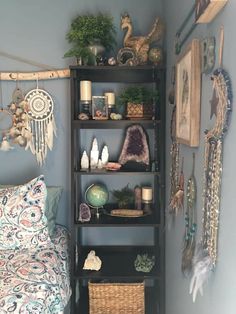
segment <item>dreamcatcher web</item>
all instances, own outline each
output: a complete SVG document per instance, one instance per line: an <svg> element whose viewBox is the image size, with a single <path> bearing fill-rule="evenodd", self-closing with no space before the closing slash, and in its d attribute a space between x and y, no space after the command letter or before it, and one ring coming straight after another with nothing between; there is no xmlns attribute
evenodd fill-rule
<svg viewBox="0 0 236 314"><path fill-rule="evenodd" d="M38 85L37 88L30 91L26 94L25 99L28 104L28 114L29 118L28 127L33 135L31 139L27 144L26 149L30 148L31 152L36 155L36 158L39 165L42 166L46 158L48 149L52 150L53 146L53 136L57 134L57 130L56 126L53 112L54 108L54 104L52 98L49 93L44 90L38 88Z"/></svg>

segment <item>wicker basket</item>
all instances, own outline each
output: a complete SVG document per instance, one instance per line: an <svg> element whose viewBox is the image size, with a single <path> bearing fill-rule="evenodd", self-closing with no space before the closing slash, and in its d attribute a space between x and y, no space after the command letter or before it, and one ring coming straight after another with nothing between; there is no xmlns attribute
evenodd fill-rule
<svg viewBox="0 0 236 314"><path fill-rule="evenodd" d="M144 289L144 283L93 283L89 282L88 286L89 290L89 314L145 314Z"/></svg>

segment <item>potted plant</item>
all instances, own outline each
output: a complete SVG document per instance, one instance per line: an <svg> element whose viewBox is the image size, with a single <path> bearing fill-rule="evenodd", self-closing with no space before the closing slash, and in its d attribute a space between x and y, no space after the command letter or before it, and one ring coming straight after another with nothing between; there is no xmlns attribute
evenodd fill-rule
<svg viewBox="0 0 236 314"><path fill-rule="evenodd" d="M129 184L128 184L120 190L114 190L112 193L118 204L118 206L120 209L124 208L124 209L129 207L134 201L134 192L130 187L129 189Z"/></svg>
<svg viewBox="0 0 236 314"><path fill-rule="evenodd" d="M115 34L116 36L116 31L115 27L113 23L113 18L109 15L100 13L96 15L91 14L79 15L72 21L70 29L66 36L66 38L71 45L72 43L72 48L65 53L64 57L76 57L77 59L81 59L85 62L89 62L94 61L97 52L104 47L105 51L109 51L113 49L116 43ZM96 43L96 49L90 48Z"/></svg>
<svg viewBox="0 0 236 314"><path fill-rule="evenodd" d="M127 88L120 94L119 99L119 105L121 106L125 106L126 108L126 117L129 118L151 118L153 115L153 105L158 99L158 92L155 90L153 90L143 86L131 86Z"/></svg>

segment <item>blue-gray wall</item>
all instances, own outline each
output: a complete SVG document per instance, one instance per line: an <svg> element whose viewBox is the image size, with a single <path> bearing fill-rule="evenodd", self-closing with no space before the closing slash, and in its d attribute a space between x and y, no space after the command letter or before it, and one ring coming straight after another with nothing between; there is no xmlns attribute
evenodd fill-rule
<svg viewBox="0 0 236 314"><path fill-rule="evenodd" d="M184 218L181 214L177 217L175 225L170 229L166 233L166 314L214 314L220 314L224 313L231 314L236 314L236 274L235 270L236 260L236 252L235 248L236 234L235 224L236 218L235 204L236 200L235 185L235 164L236 150L235 137L236 129L235 100L234 100L232 117L229 130L224 141L224 159L222 183L222 191L220 221L219 238L219 251L217 267L204 289L204 297L199 296L195 304L193 304L189 291L189 286L190 280L182 277L181 270L181 256L182 242L184 230ZM209 102L212 96L212 83L209 75L202 75L202 82L200 148L193 149L181 144L181 156L184 156L184 164L185 184L191 174L192 158L192 152L196 152L196 174L198 190L197 206L198 220L198 239L200 238L201 232L202 206L203 160L204 148L203 137L205 129L211 128L214 123L214 119L210 120L210 106ZM235 23L236 1L229 1L223 12L210 24L197 26L192 36L201 39L207 36L216 36L217 48L218 54L219 40L219 34L220 26L224 24L225 34L224 57L223 61L224 67L230 74L234 93L235 93L236 75L236 61L235 54L236 50L235 35ZM184 0L175 1L169 0L164 0L167 28L167 91L170 87L170 71L172 66L176 60L174 52L174 38L177 30L183 21L192 6L194 1ZM169 198L170 146L170 120L172 107L167 103L166 107L167 111L167 147L166 151L167 161L167 201Z"/></svg>
<svg viewBox="0 0 236 314"><path fill-rule="evenodd" d="M118 48L122 46L123 33L119 28L121 14L128 11L133 20L135 33L140 35L149 31L155 17L162 14L162 3L157 4L155 0L147 0L144 5L143 0L102 0L98 1L90 0L39 0L14 0L8 1L0 0L0 51L14 55L58 68L67 68L74 60L63 59L63 55L70 48L64 36L69 29L72 20L77 14L88 13L105 12L110 13L114 18L114 22L117 29ZM70 127L69 122L70 100L69 79L51 81L40 81L38 86L46 89L52 96L55 103L55 114L58 131L58 136L55 140L53 151L49 153L44 167L39 168L32 154L19 147L7 153L0 152L0 184L20 184L40 174L44 174L48 185L63 185L64 191L58 214L58 222L68 224L69 201L70 145ZM0 71L32 71L41 69L0 56ZM11 101L12 92L16 86L16 82L2 82L3 105L7 106ZM20 82L19 86L25 93L36 86L36 82Z"/></svg>

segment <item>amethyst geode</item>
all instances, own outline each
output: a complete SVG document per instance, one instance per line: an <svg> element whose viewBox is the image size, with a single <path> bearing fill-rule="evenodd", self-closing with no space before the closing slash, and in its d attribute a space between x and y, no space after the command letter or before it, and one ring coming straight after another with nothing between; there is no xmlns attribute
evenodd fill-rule
<svg viewBox="0 0 236 314"><path fill-rule="evenodd" d="M88 205L84 203L82 203L80 204L79 213L79 221L83 222L87 222L90 221L91 217L91 213L90 209Z"/></svg>
<svg viewBox="0 0 236 314"><path fill-rule="evenodd" d="M141 125L133 125L129 127L128 126L126 133L126 135L121 154L120 153L119 162L122 166L123 165L130 161L134 161L138 163L142 163L148 166L150 162L149 157L149 149L146 134Z"/></svg>

